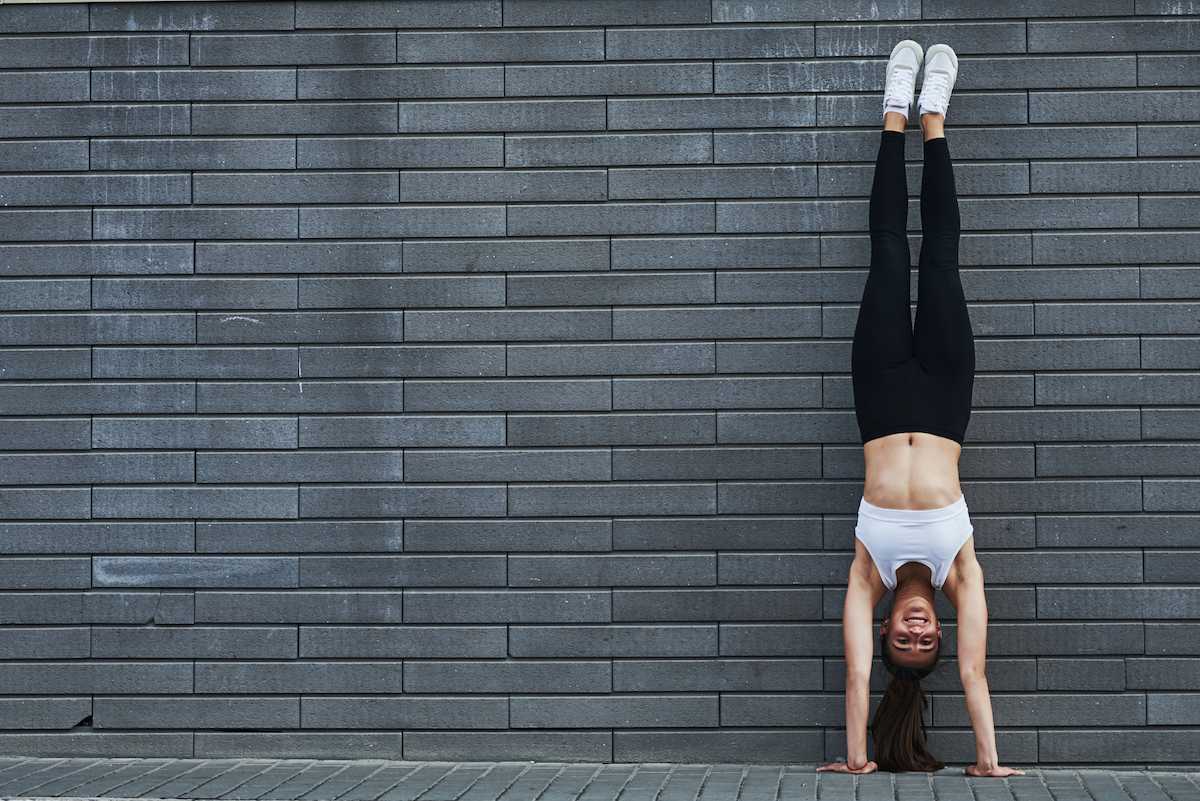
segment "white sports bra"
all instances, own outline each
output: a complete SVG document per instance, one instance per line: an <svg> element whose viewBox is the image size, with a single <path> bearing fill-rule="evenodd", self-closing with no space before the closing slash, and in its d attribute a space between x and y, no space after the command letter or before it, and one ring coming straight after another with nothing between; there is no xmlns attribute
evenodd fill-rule
<svg viewBox="0 0 1200 801"><path fill-rule="evenodd" d="M973 533L965 498L961 497L955 503L939 509L921 510L901 510L876 507L862 499L855 533L857 538L866 547L886 587L893 590L897 584L896 571L904 564L914 562L926 565L931 569L933 586L940 589L945 582L954 559Z"/></svg>

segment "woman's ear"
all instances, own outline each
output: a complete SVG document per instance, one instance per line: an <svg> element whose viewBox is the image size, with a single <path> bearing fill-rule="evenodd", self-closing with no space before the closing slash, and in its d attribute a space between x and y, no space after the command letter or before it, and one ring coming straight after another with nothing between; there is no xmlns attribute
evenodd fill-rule
<svg viewBox="0 0 1200 801"><path fill-rule="evenodd" d="M880 629L880 637L885 636L888 630L889 623L889 619L885 618L882 623ZM940 636L940 622L939 624L939 638Z"/></svg>

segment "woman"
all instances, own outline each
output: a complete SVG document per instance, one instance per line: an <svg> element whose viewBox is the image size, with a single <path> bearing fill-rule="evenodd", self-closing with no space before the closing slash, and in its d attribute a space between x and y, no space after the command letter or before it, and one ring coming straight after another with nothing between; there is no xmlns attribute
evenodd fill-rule
<svg viewBox="0 0 1200 801"><path fill-rule="evenodd" d="M941 651L941 628L934 610L935 588L941 588L958 612L958 663L975 737L977 762L966 770L972 776L1003 776L1022 773L998 765L990 698L984 672L987 618L982 571L976 559L967 508L960 489L957 465L970 413L974 367L973 338L958 271L959 214L950 157L944 133L945 114L957 72L957 57L948 45L931 47L918 108L925 139L921 207L923 235L919 264L918 305L915 324L910 324L909 284L910 261L906 229L908 197L904 163L904 130L913 103L915 80L924 56L916 42L903 41L894 48L887 69L883 131L870 203L871 263L853 343L852 366L856 411L864 445L866 478L843 617L846 660L847 759L820 769L865 774L877 769L933 771L945 767L925 746L922 711L926 701L919 680L931 672ZM882 661L892 677L873 721L877 761L868 761L866 746L870 674L873 655L872 612L890 588L895 592L891 612L880 628Z"/></svg>

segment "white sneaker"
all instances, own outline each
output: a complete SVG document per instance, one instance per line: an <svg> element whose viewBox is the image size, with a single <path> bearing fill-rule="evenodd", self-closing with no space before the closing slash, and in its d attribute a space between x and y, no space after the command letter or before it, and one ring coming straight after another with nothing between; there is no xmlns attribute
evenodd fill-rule
<svg viewBox="0 0 1200 801"><path fill-rule="evenodd" d="M891 112L902 113L908 120L914 99L916 78L923 60L923 51L919 44L911 40L900 41L894 48L887 65L884 104L884 114Z"/></svg>
<svg viewBox="0 0 1200 801"><path fill-rule="evenodd" d="M925 65L925 74L918 105L920 114L933 113L945 116L958 70L958 62L956 54L950 46L943 44L937 44L929 49L929 57Z"/></svg>

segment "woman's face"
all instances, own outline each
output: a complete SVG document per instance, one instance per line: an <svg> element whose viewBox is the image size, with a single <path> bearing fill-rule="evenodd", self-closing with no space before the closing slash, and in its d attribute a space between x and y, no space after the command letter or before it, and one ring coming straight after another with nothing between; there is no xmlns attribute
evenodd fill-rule
<svg viewBox="0 0 1200 801"><path fill-rule="evenodd" d="M882 624L880 634L888 643L890 657L895 664L905 667L921 669L927 668L933 661L940 643L941 629L931 602L924 597L910 596L896 602L889 617Z"/></svg>

